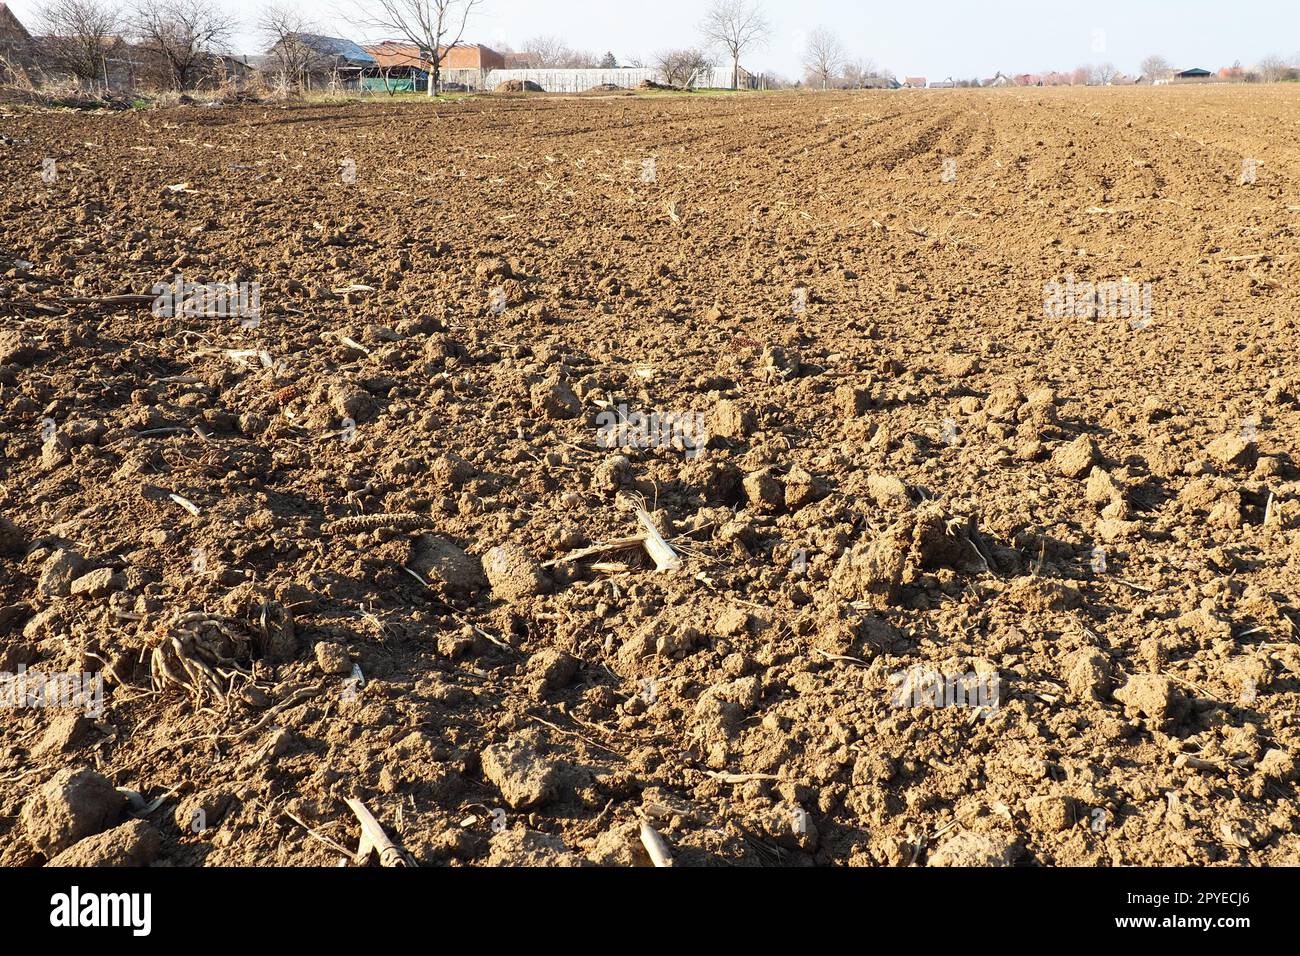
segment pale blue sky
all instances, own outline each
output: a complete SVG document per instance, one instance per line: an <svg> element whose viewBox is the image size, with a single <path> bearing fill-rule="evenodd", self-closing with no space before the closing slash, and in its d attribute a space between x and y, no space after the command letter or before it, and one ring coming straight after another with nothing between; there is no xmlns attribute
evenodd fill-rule
<svg viewBox="0 0 1300 956"><path fill-rule="evenodd" d="M933 80L1052 69L1069 70L1085 62L1107 62L1134 74L1143 57L1157 52L1181 68L1199 66L1213 70L1239 60L1248 65L1273 52L1289 59L1300 54L1300 0L1256 0L1247 4L1225 0L986 0L766 0L764 6L775 30L766 48L745 58L749 68L797 76L805 34L820 25L835 30L854 57L868 58L900 75L924 75ZM517 46L538 33L556 35L575 48L614 52L621 60L638 55L650 59L658 49L697 42L697 26L706 0L485 0L467 38L490 45L503 42ZM353 0L301 0L299 7L320 22L325 31L358 39L378 39L352 27L341 14ZM258 52L253 24L265 0L219 0L247 22L237 44L240 52ZM25 23L33 19L39 0L7 0Z"/></svg>

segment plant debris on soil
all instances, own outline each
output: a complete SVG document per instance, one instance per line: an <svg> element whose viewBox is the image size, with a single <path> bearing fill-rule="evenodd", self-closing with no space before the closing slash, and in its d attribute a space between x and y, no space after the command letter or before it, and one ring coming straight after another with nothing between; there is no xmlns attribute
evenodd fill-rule
<svg viewBox="0 0 1300 956"><path fill-rule="evenodd" d="M918 92L710 98L472 98L434 104L297 104L5 116L0 149L0 650L6 729L0 745L0 863L102 865L594 865L1299 865L1300 474L1297 470L1300 162L1293 93L1283 86ZM257 320L151 307L179 281L259 288ZM1047 315L1044 289L1065 282L1143 286L1152 306L1138 315L1095 306ZM12 691L36 675L86 677L35 705Z"/></svg>

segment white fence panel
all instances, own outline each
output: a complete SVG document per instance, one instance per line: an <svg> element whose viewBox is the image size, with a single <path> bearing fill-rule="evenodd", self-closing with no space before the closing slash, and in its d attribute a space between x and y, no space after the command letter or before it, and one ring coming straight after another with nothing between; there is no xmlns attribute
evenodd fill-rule
<svg viewBox="0 0 1300 956"><path fill-rule="evenodd" d="M739 89L766 89L766 74L749 74L741 68L738 78L734 77L731 65L702 69L693 76L689 85L696 89L732 89L734 82Z"/></svg>
<svg viewBox="0 0 1300 956"><path fill-rule="evenodd" d="M545 92L562 93L581 93L603 85L610 85L625 89L635 88L645 80L660 82L658 71L651 69L629 68L612 69L515 69L493 70L487 76L484 84L487 89L494 89L502 83L512 81L526 81L538 84Z"/></svg>

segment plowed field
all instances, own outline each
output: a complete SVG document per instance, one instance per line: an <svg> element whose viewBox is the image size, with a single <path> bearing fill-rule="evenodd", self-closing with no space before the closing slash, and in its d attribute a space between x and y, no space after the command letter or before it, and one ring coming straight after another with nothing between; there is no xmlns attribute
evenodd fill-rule
<svg viewBox="0 0 1300 956"><path fill-rule="evenodd" d="M1300 371L1300 118L1294 90L1281 86L673 97L486 97L436 104L256 105L116 113L24 112L0 116L0 665L13 678L0 741L0 864L334 865L360 832L344 798L359 798L418 864L647 864L639 828L653 826L678 865L1300 865L1296 759L1300 759ZM244 311L157 308L177 279L245 290ZM11 693L34 675L73 674L101 705ZM642 541L652 526L678 555L657 565Z"/></svg>

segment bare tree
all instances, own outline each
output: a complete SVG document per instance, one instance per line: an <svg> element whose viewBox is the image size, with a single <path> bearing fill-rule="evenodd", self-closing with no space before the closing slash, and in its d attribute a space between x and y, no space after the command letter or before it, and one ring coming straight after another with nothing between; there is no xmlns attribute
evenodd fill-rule
<svg viewBox="0 0 1300 956"><path fill-rule="evenodd" d="M697 48L685 48L663 51L656 56L655 63L656 68L668 84L681 88L686 88L692 79L699 71L712 68L713 63L707 53Z"/></svg>
<svg viewBox="0 0 1300 956"><path fill-rule="evenodd" d="M841 71L842 79L845 86L850 89L874 88L887 86L892 75L890 71L879 67L870 58L846 63Z"/></svg>
<svg viewBox="0 0 1300 956"><path fill-rule="evenodd" d="M268 45L267 54L268 65L279 75L286 89L296 89L302 86L305 78L322 60L320 54L302 38L317 33L317 28L305 18L299 9L286 3L274 3L264 9L258 21L258 31Z"/></svg>
<svg viewBox="0 0 1300 956"><path fill-rule="evenodd" d="M1168 78L1173 72L1171 65L1163 56L1153 55L1145 58L1140 65L1141 72L1149 81L1153 81Z"/></svg>
<svg viewBox="0 0 1300 956"><path fill-rule="evenodd" d="M1255 69L1263 82L1280 82L1289 76L1290 68L1284 59L1278 55L1268 55L1261 59Z"/></svg>
<svg viewBox="0 0 1300 956"><path fill-rule="evenodd" d="M603 57L592 52L574 50L560 40L551 36L539 36L531 39L524 44L523 52L527 55L530 68L573 69L603 68ZM607 55L612 58L612 53Z"/></svg>
<svg viewBox="0 0 1300 956"><path fill-rule="evenodd" d="M165 63L173 88L182 92L192 87L209 64L213 54L222 50L237 26L236 18L220 9L213 0L137 0L130 19L131 30L143 48Z"/></svg>
<svg viewBox="0 0 1300 956"><path fill-rule="evenodd" d="M1118 69L1111 63L1107 62L1100 64L1094 65L1090 67L1090 71L1089 82L1094 85L1107 85L1113 81L1118 73Z"/></svg>
<svg viewBox="0 0 1300 956"><path fill-rule="evenodd" d="M72 75L81 85L92 86L101 79L107 84L107 51L117 44L121 26L118 10L98 0L51 0L39 11L42 50L57 67Z"/></svg>
<svg viewBox="0 0 1300 956"><path fill-rule="evenodd" d="M869 60L859 60L857 61L846 61L840 72L844 86L850 89L860 89L864 87L869 79L875 73L875 64Z"/></svg>
<svg viewBox="0 0 1300 956"><path fill-rule="evenodd" d="M714 0L700 26L700 31L709 44L719 46L725 50L732 63L732 89L739 88L740 57L748 50L761 47L770 36L771 28L764 15L761 5L750 0Z"/></svg>
<svg viewBox="0 0 1300 956"><path fill-rule="evenodd" d="M440 88L442 65L452 47L456 46L463 37L470 15L482 4L482 0L357 0L369 26L398 34L419 48L421 55L430 66L427 90L429 96L434 96Z"/></svg>
<svg viewBox="0 0 1300 956"><path fill-rule="evenodd" d="M826 90L830 85L832 80L838 78L846 59L846 53L837 36L825 27L818 27L808 37L803 56L803 64L805 71L811 82L819 83L822 90Z"/></svg>
<svg viewBox="0 0 1300 956"><path fill-rule="evenodd" d="M561 68L571 59L573 52L564 42L553 36L537 36L525 42L521 51L527 55L530 68L540 69L547 68Z"/></svg>

